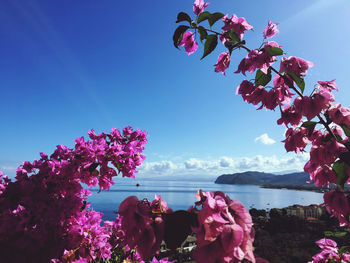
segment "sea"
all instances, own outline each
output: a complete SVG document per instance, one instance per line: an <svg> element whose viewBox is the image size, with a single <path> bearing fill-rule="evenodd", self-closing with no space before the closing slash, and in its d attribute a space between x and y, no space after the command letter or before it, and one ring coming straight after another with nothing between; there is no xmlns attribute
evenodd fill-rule
<svg viewBox="0 0 350 263"><path fill-rule="evenodd" d="M204 191L221 191L225 193L233 200L238 200L249 209L253 208L260 209L282 208L296 204L302 205L319 204L323 203L323 194L310 191L291 190L283 189L268 189L253 185L238 185L216 184L210 181L203 182L182 180L132 180L128 179L118 181L107 191L101 191L99 194L97 188L92 188L92 194L87 201L91 202L91 208L95 210L103 213L103 220L114 220L120 204L123 200L129 196L136 196L141 200L145 198L152 201L156 195L161 195L162 199L166 201L169 207L174 210L186 210L193 205L196 200L195 194L201 189Z"/></svg>

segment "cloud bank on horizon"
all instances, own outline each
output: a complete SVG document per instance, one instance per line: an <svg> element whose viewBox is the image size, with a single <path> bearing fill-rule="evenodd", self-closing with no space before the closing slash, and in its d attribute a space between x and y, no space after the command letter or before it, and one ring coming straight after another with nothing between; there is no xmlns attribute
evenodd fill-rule
<svg viewBox="0 0 350 263"><path fill-rule="evenodd" d="M277 157L276 155L268 156L257 155L252 157L247 157L235 158L224 156L220 158L211 160L206 160L195 158L190 158L181 162L176 162L169 160L150 162L145 161L141 166L136 177L139 179L143 178L154 177L161 178L162 175L166 177L170 176L175 178L179 176L201 176L204 178L212 178L225 173L231 173L242 172L252 170L263 172L274 172L276 173L286 171L302 171L305 164L309 157L308 153L303 153L301 154L287 154L283 157Z"/></svg>

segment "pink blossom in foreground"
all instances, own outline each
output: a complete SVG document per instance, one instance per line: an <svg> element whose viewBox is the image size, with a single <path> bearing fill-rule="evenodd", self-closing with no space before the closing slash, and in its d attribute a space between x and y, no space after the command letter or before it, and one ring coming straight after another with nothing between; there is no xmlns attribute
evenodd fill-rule
<svg viewBox="0 0 350 263"><path fill-rule="evenodd" d="M205 3L204 0L195 0L193 7L193 12L197 15L198 15L204 11L204 9L211 3Z"/></svg>
<svg viewBox="0 0 350 263"><path fill-rule="evenodd" d="M308 173L310 174L310 179L314 182L315 186L319 188L323 186L327 188L330 183L335 184L337 183L337 178L335 173L331 167L327 165L322 165L324 166L320 166L317 170L312 170Z"/></svg>
<svg viewBox="0 0 350 263"><path fill-rule="evenodd" d="M268 26L264 29L263 34L264 38L270 38L274 36L275 34L279 33L279 29L278 31L277 26L280 23L272 23L269 19L268 24Z"/></svg>
<svg viewBox="0 0 350 263"><path fill-rule="evenodd" d="M215 65L215 72L222 72L223 75L225 75L225 70L229 67L230 61L230 53L228 52L224 52L219 55L217 63Z"/></svg>
<svg viewBox="0 0 350 263"><path fill-rule="evenodd" d="M297 76L302 76L306 75L308 68L314 66L314 63L307 61L301 58L297 58L297 57L292 56L288 58L285 57L281 59L280 68L280 73L287 72L293 73Z"/></svg>
<svg viewBox="0 0 350 263"><path fill-rule="evenodd" d="M328 113L331 120L335 123L339 125L344 125L349 128L350 128L350 109L348 108L341 107L340 103L339 105L336 105L332 106L328 109Z"/></svg>
<svg viewBox="0 0 350 263"><path fill-rule="evenodd" d="M334 98L332 94L328 92L315 92L311 97L305 96L301 97L297 97L294 101L295 109L303 115L309 120L313 119L316 116L322 112L320 111L327 109L334 100Z"/></svg>
<svg viewBox="0 0 350 263"><path fill-rule="evenodd" d="M173 263L176 261L169 261L168 258L163 258L159 260L157 260L154 256L152 260L150 263Z"/></svg>
<svg viewBox="0 0 350 263"><path fill-rule="evenodd" d="M288 83L292 84L293 83L290 77L289 76L285 76L283 77L277 74L273 77L273 84L275 88L280 90L280 95L279 99L281 103L289 105L292 99L292 98L295 94L291 92Z"/></svg>
<svg viewBox="0 0 350 263"><path fill-rule="evenodd" d="M335 79L331 81L318 81L317 83L319 86L319 90L326 90L330 92L333 90L338 90L337 85L335 83Z"/></svg>
<svg viewBox="0 0 350 263"><path fill-rule="evenodd" d="M309 162L314 164L321 165L331 165L342 153L347 152L346 148L343 144L338 142L335 138L331 137L328 133L322 135L312 139L312 146L310 150L310 158ZM332 132L337 135L341 136L340 130L333 129Z"/></svg>
<svg viewBox="0 0 350 263"><path fill-rule="evenodd" d="M92 259L102 260L110 257L111 247L108 242L110 233L100 226L101 220L101 214L90 210L86 198L91 194L90 190L82 188L84 183L89 187L99 185L100 189L108 189L113 183L113 177L120 171L123 176L133 177L136 172L136 167L141 164L144 158L141 154L147 141L145 132L126 127L122 133L115 129L109 134L96 134L93 130L89 131L90 140L86 140L82 137L76 139L74 148L69 148L63 145L58 145L54 153L49 156L44 153L40 153L40 159L32 162L24 162L16 171L16 181L12 182L0 173L0 245L2 249L1 259L5 262L26 262L29 257L34 262L60 262L73 261L88 262ZM112 165L117 170L111 169Z"/></svg>
<svg viewBox="0 0 350 263"><path fill-rule="evenodd" d="M302 117L302 114L298 111L296 110L294 105L290 106L286 106L282 109L281 114L281 118L277 120L277 124L279 125L284 124L287 128L289 123L290 124L294 127L299 125L301 121Z"/></svg>
<svg viewBox="0 0 350 263"><path fill-rule="evenodd" d="M317 241L316 243L322 250L321 252L313 256L313 261L309 262L310 263L318 263L337 262L342 263L349 262L350 258L350 254L342 253L338 250L337 243L334 241L330 239L323 238L323 239Z"/></svg>
<svg viewBox="0 0 350 263"><path fill-rule="evenodd" d="M255 87L254 84L249 81L245 80L237 87L236 94L240 94L242 96L243 100L254 105L257 105L262 102L262 105L258 108L260 109L265 106L264 103L267 103L266 96L267 98L267 91L263 88L265 87L261 86Z"/></svg>
<svg viewBox="0 0 350 263"><path fill-rule="evenodd" d="M182 46L184 46L185 50L189 56L190 55L192 54L197 50L198 46L198 45L194 38L194 33L190 32L186 32L185 34L184 32L183 38L179 45Z"/></svg>
<svg viewBox="0 0 350 263"><path fill-rule="evenodd" d="M146 260L159 250L160 245L164 235L164 222L162 214L170 212L172 211L167 206L165 202L161 200L160 196L156 196L156 199L151 203L146 199L140 200L135 196L128 196L120 205L118 213L119 213L121 220L121 228L125 233L125 238L127 245L131 248L136 248L136 250L142 259Z"/></svg>
<svg viewBox="0 0 350 263"><path fill-rule="evenodd" d="M324 200L326 207L327 211L332 215L337 217L341 225L345 225L349 226L348 215L349 217L350 211L350 207L348 198L344 192L344 191L337 189L324 193Z"/></svg>
<svg viewBox="0 0 350 263"><path fill-rule="evenodd" d="M295 151L297 153L304 151L304 149L308 143L309 141L308 136L307 138L308 131L306 128L302 127L294 129L293 128L289 128L286 132L285 137L286 135L286 139L281 142L285 142L285 148L287 152L291 151Z"/></svg>
<svg viewBox="0 0 350 263"><path fill-rule="evenodd" d="M203 193L201 189L197 195L198 200L197 205L201 205L202 209L198 213L198 220L199 226L193 229L196 234L197 242L197 246L193 254L196 261L209 263L222 262L241 262L245 259L255 263L255 258L253 254L253 248L252 244L254 239L254 233L252 220L248 210L238 201L232 200L222 192L207 192Z"/></svg>
<svg viewBox="0 0 350 263"><path fill-rule="evenodd" d="M268 51L270 47L279 47L279 46L276 42L270 41L265 44L263 49L259 50L255 49L250 51L247 55L240 63L236 72L234 73L239 73L241 72L244 76L246 71L252 73L257 69L261 69L261 71L265 74L267 74L269 67L273 64L275 60L275 56L270 56L269 52Z"/></svg>
<svg viewBox="0 0 350 263"><path fill-rule="evenodd" d="M238 18L235 14L233 14L230 19L226 14L222 19L222 20L225 24L222 28L225 32L229 31L233 28L235 32L242 41L242 39L246 30L251 30L253 27L246 21L244 17L242 17Z"/></svg>
<svg viewBox="0 0 350 263"><path fill-rule="evenodd" d="M248 96L255 90L255 87L253 83L247 80L243 80L241 84L237 87L236 92L237 96L238 94L242 95L243 100L246 101Z"/></svg>

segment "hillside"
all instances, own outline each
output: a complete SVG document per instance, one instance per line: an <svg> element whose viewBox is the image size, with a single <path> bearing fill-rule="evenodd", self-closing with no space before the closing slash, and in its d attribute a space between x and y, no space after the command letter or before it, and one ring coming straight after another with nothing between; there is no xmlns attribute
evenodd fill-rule
<svg viewBox="0 0 350 263"><path fill-rule="evenodd" d="M220 184L244 184L266 186L303 186L307 187L311 184L305 183L311 179L308 174L304 172L290 173L288 174L278 175L270 173L266 173L253 171L248 171L248 172L229 174L225 174L218 177L215 181L215 183Z"/></svg>

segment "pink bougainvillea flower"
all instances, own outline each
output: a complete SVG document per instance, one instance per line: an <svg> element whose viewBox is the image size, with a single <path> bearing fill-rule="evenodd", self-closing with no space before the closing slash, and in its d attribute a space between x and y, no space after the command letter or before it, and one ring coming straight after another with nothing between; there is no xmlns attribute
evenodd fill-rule
<svg viewBox="0 0 350 263"><path fill-rule="evenodd" d="M317 263L334 262L348 262L344 260L346 260L346 256L347 254L340 255L338 250L337 243L334 241L330 239L323 238L323 239L317 241L316 243L322 250L321 252L313 256L313 261L309 262L312 263Z"/></svg>
<svg viewBox="0 0 350 263"><path fill-rule="evenodd" d="M270 56L269 52L268 51L270 47L280 47L276 42L270 41L265 44L264 49L260 50L255 49L250 51L247 55L240 63L236 72L234 73L239 73L241 72L244 76L246 71L252 73L257 69L261 69L261 71L265 74L267 74L269 67L273 64L275 60L275 56Z"/></svg>
<svg viewBox="0 0 350 263"><path fill-rule="evenodd" d="M228 52L224 52L219 55L217 63L215 65L215 72L222 72L223 75L225 75L225 70L229 67L230 61L230 53Z"/></svg>
<svg viewBox="0 0 350 263"><path fill-rule="evenodd" d="M255 263L255 258L252 251L253 249L254 231L252 227L253 223L249 212L239 201L231 200L228 196L221 192L206 192L204 193L200 191L197 197L200 200L195 205L203 207L198 213L198 227L194 227L193 230L196 234L197 242L197 246L193 254L197 262L205 262L209 263L220 262L240 262L245 259Z"/></svg>
<svg viewBox="0 0 350 263"><path fill-rule="evenodd" d="M257 105L261 102L262 103L260 107L257 109L260 109L264 107L269 109L273 109L277 104L278 95L274 90L270 93L267 92L263 86L261 86L255 87L254 84L249 81L245 80L237 87L236 94L240 94L242 96L243 100L256 106Z"/></svg>
<svg viewBox="0 0 350 263"><path fill-rule="evenodd" d="M141 164L140 157L146 142L146 133L139 130L134 131L130 126L123 130L123 135L115 129L109 134L97 134L92 129L89 133L90 140L85 141L83 137L76 138L74 148L69 148L63 145L58 145L55 151L50 156L44 153L40 153L40 159L32 162L24 162L16 171L16 182L11 182L0 172L0 190L1 194L0 203L0 243L3 248L1 258L3 262L27 262L29 257L31 262L57 262L64 262L65 256L69 262L90 262L94 260L99 261L110 257L112 248L108 243L110 232L101 227L101 214L89 209L89 204L86 199L92 192L82 187L85 183L89 188L98 184L101 189L109 189L113 182L112 177L117 176L118 169L125 176L132 177L136 172L137 166ZM23 253L15 253L19 250ZM113 170L112 165L117 170Z"/></svg>
<svg viewBox="0 0 350 263"><path fill-rule="evenodd" d="M321 248L329 248L333 249L337 247L337 243L334 241L330 239L328 239L324 238L319 240L315 243Z"/></svg>
<svg viewBox="0 0 350 263"><path fill-rule="evenodd" d="M326 90L330 92L330 91L334 90L338 90L337 85L335 83L335 79L331 80L333 81L318 81L317 83L319 86L319 90Z"/></svg>
<svg viewBox="0 0 350 263"><path fill-rule="evenodd" d="M321 187L323 186L328 187L329 183L336 184L337 180L336 174L335 173L331 167L327 165L323 165L322 167L320 166L317 170L313 171L310 172L310 179L314 182L315 186L320 188Z"/></svg>
<svg viewBox="0 0 350 263"><path fill-rule="evenodd" d="M194 33L190 32L186 32L185 34L184 32L183 38L179 45L182 46L184 46L185 50L189 56L190 55L192 54L197 50L198 46L198 45L194 38Z"/></svg>
<svg viewBox="0 0 350 263"><path fill-rule="evenodd" d="M264 38L267 39L265 38L270 38L274 36L275 34L279 33L279 29L278 31L277 26L280 23L272 23L269 19L268 24L268 26L264 29L263 34Z"/></svg>
<svg viewBox="0 0 350 263"><path fill-rule="evenodd" d="M295 151L297 153L304 151L304 149L308 143L309 141L308 136L307 138L308 131L306 128L302 127L294 129L293 128L289 128L286 132L285 137L286 135L286 139L281 142L285 142L285 148L287 152L291 151Z"/></svg>
<svg viewBox="0 0 350 263"><path fill-rule="evenodd" d="M281 118L277 120L277 124L279 125L284 124L287 128L289 123L290 124L295 127L296 125L297 127L300 123L302 118L302 114L296 110L294 105L290 106L285 106L281 112Z"/></svg>
<svg viewBox="0 0 350 263"><path fill-rule="evenodd" d="M350 109L348 108L341 107L341 105L339 104L337 105L332 106L328 109L328 113L331 120L335 123L339 125L344 125L349 128L350 128Z"/></svg>
<svg viewBox="0 0 350 263"><path fill-rule="evenodd" d="M330 105L330 103L334 101L334 98L332 94L328 92L315 92L311 97L305 96L301 97L297 97L294 101L294 104L297 111L300 112L309 120L313 119L316 116L322 112L320 111L327 109Z"/></svg>
<svg viewBox="0 0 350 263"><path fill-rule="evenodd" d="M245 31L247 30L251 30L253 27L249 24L248 23L244 17L242 17L238 18L235 14L233 14L230 19L226 14L222 19L222 20L225 24L222 28L225 32L229 31L233 28L238 37L242 40ZM227 40L224 38L220 39L224 42Z"/></svg>
<svg viewBox="0 0 350 263"><path fill-rule="evenodd" d="M297 76L302 76L306 75L308 68L314 66L314 63L307 61L301 58L297 58L297 57L292 56L288 58L285 57L281 59L280 67L280 71L281 73L286 72L294 73Z"/></svg>
<svg viewBox="0 0 350 263"><path fill-rule="evenodd" d="M204 11L204 9L211 3L205 3L204 0L195 0L193 7L193 12L197 15L198 15Z"/></svg>
<svg viewBox="0 0 350 263"><path fill-rule="evenodd" d="M251 50L244 59L243 58L238 66L237 72L236 70L235 73L241 73L245 76L246 75L245 72L247 71L251 73L253 73L257 68L262 67L263 62L264 62L262 54L262 51L255 50Z"/></svg>
<svg viewBox="0 0 350 263"><path fill-rule="evenodd" d="M326 165L332 165L335 160L343 153L347 151L346 147L341 143L340 143L334 138L328 135L329 133L320 134L319 132L315 133L315 130L310 139L312 140L312 146L310 150L310 158L308 167L309 170L313 167L317 168L317 166ZM336 129L332 128L332 132L337 135L341 137L342 133L340 129Z"/></svg>
<svg viewBox="0 0 350 263"><path fill-rule="evenodd" d="M155 200L151 203L146 199L140 200L135 196L128 196L120 205L118 213L119 213L121 220L121 228L125 233L125 238L127 245L131 248L135 248L141 258L145 260L158 251L164 235L164 225L163 214L173 211L169 208L168 209L166 202L162 200L160 196L156 196Z"/></svg>
<svg viewBox="0 0 350 263"><path fill-rule="evenodd" d="M332 190L324 194L324 200L326 207L328 211L335 215L339 214L345 216L346 218L348 214L349 216L350 210L349 201L345 194L343 190L335 189L337 190Z"/></svg>
<svg viewBox="0 0 350 263"><path fill-rule="evenodd" d="M152 261L149 263L173 263L176 261L169 261L168 258L163 258L159 260L154 257L153 257Z"/></svg>

